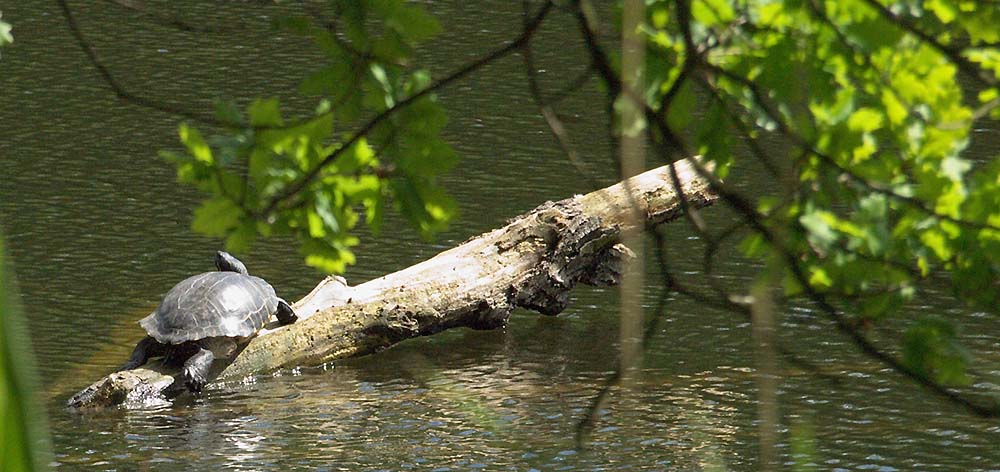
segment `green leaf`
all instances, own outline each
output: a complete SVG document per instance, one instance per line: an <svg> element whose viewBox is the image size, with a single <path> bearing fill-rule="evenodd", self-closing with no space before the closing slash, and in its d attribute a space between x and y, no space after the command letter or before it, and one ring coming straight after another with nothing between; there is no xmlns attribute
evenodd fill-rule
<svg viewBox="0 0 1000 472"><path fill-rule="evenodd" d="M939 260L944 261L951 260L953 253L947 234L938 227L932 227L920 233L919 238L922 243L928 248L933 251Z"/></svg>
<svg viewBox="0 0 1000 472"><path fill-rule="evenodd" d="M667 122L671 130L677 132L686 129L694 114L696 102L696 98L692 88L690 80L685 80L669 105L667 113Z"/></svg>
<svg viewBox="0 0 1000 472"><path fill-rule="evenodd" d="M943 24L949 24L956 18L957 12L954 6L947 0L927 0L923 3L925 8L933 12Z"/></svg>
<svg viewBox="0 0 1000 472"><path fill-rule="evenodd" d="M911 368L920 374L946 385L964 385L969 383L969 378L965 370L968 358L967 354L958 344L954 325L942 319L935 317L930 317L919 320L909 327L904 335L903 348L903 360Z"/></svg>
<svg viewBox="0 0 1000 472"><path fill-rule="evenodd" d="M348 225L347 229L342 227L335 213L335 207L329 193L325 192L318 192L315 196L315 212L310 212L310 232L313 237L321 238L327 234L327 228L332 233L336 234L343 233L353 225ZM314 223L320 225L314 232L313 228ZM311 220L314 215L316 217L316 221Z"/></svg>
<svg viewBox="0 0 1000 472"><path fill-rule="evenodd" d="M425 89L431 84L432 78L430 72L425 69L419 69L412 72L406 80L405 91L407 95L413 95Z"/></svg>
<svg viewBox="0 0 1000 472"><path fill-rule="evenodd" d="M457 204L441 190L426 179L409 177L390 180L390 187L401 211L424 238L428 240L435 234L447 228L447 224L457 211Z"/></svg>
<svg viewBox="0 0 1000 472"><path fill-rule="evenodd" d="M735 13L729 2L724 0L696 0L691 3L691 13L695 20L707 27L713 26L731 21L735 18Z"/></svg>
<svg viewBox="0 0 1000 472"><path fill-rule="evenodd" d="M799 219L800 224L807 230L809 240L819 247L825 250L829 250L838 239L838 235L834 230L832 225L837 218L829 212L819 211L813 211L803 214Z"/></svg>
<svg viewBox="0 0 1000 472"><path fill-rule="evenodd" d="M716 163L715 173L722 179L726 178L733 160L730 136L732 132L729 119L721 105L713 101L705 118L699 121L699 128L697 134L698 152L707 160Z"/></svg>
<svg viewBox="0 0 1000 472"><path fill-rule="evenodd" d="M414 5L404 5L397 8L391 17L386 19L386 25L396 31L406 40L412 43L416 43L424 41L436 35L442 30L438 20L426 12L424 8Z"/></svg>
<svg viewBox="0 0 1000 472"><path fill-rule="evenodd" d="M213 164L214 162L211 150L200 133L195 128L191 127L185 123L179 124L179 134L182 144L184 144L188 151L196 160L209 164Z"/></svg>
<svg viewBox="0 0 1000 472"><path fill-rule="evenodd" d="M216 196L203 202L201 206L195 210L191 227L194 231L208 236L219 237L227 235L229 231L237 226L243 216L243 212L231 199Z"/></svg>
<svg viewBox="0 0 1000 472"><path fill-rule="evenodd" d="M338 173L343 174L353 174L363 169L377 164L375 157L375 153L365 138L360 138L350 149L342 153L335 161L335 167Z"/></svg>
<svg viewBox="0 0 1000 472"><path fill-rule="evenodd" d="M882 127L883 121L883 113L873 108L860 108L850 115L847 122L848 128L853 131L864 132L869 132L874 131Z"/></svg>
<svg viewBox="0 0 1000 472"><path fill-rule="evenodd" d="M387 70L380 64L374 63L369 66L370 73L375 80L380 86L383 92L383 96L385 108L391 108L395 102L395 89L394 85L390 79Z"/></svg>
<svg viewBox="0 0 1000 472"><path fill-rule="evenodd" d="M834 282L825 269L819 266L811 266L808 268L809 274L809 285L819 290L824 291L832 287Z"/></svg>
<svg viewBox="0 0 1000 472"><path fill-rule="evenodd" d="M307 211L306 213L308 225L308 235L314 238L322 238L326 236L326 231L323 224L323 221L315 211Z"/></svg>
<svg viewBox="0 0 1000 472"><path fill-rule="evenodd" d="M356 259L353 253L349 248L358 244L357 238L346 237L338 240L331 240L311 238L305 238L300 247L300 251L305 257L306 264L325 273L342 273L348 265L355 263Z"/></svg>
<svg viewBox="0 0 1000 472"><path fill-rule="evenodd" d="M890 124L895 125L899 125L903 123L909 115L909 113L892 90L887 88L882 91L881 95L881 99L886 115L889 119Z"/></svg>
<svg viewBox="0 0 1000 472"><path fill-rule="evenodd" d="M231 100L223 100L219 99L214 101L215 114L218 119L234 126L241 126L245 125L245 121L236 103Z"/></svg>
<svg viewBox="0 0 1000 472"><path fill-rule="evenodd" d="M11 32L13 27L8 23L0 20L0 46L12 43L14 39ZM0 17L2 17L2 12L0 12Z"/></svg>
<svg viewBox="0 0 1000 472"><path fill-rule="evenodd" d="M763 236L755 233L744 238L740 245L740 248L743 253L749 257L753 257L760 258L764 256L768 247L769 247Z"/></svg>
<svg viewBox="0 0 1000 472"><path fill-rule="evenodd" d="M447 116L443 108L430 97L424 97L419 99L406 108L400 118L400 127L406 134L432 137L437 137L447 122Z"/></svg>
<svg viewBox="0 0 1000 472"><path fill-rule="evenodd" d="M405 136L400 144L400 154L396 161L400 169L409 174L430 177L446 172L454 166L458 158L452 147L442 140Z"/></svg>
<svg viewBox="0 0 1000 472"><path fill-rule="evenodd" d="M280 112L278 99L274 98L268 99L258 99L253 101L248 108L247 114L250 118L251 125L257 127L279 127L283 125L283 121Z"/></svg>
<svg viewBox="0 0 1000 472"><path fill-rule="evenodd" d="M238 254L245 253L249 250L257 235L257 225L251 220L245 220L238 225L235 229L230 232L225 241L225 246L227 251Z"/></svg>
<svg viewBox="0 0 1000 472"><path fill-rule="evenodd" d="M307 95L328 95L336 97L345 94L354 92L351 86L351 68L340 64L331 64L317 70L309 75L300 83L299 88L300 93Z"/></svg>

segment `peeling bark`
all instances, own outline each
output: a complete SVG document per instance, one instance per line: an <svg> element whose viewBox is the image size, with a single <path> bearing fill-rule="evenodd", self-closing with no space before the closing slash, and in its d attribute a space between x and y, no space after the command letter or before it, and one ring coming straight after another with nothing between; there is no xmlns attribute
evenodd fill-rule
<svg viewBox="0 0 1000 472"><path fill-rule="evenodd" d="M577 284L608 285L616 283L626 260L634 255L617 240L627 222L632 200L648 226L676 219L681 213L681 200L674 191L667 165L602 190L556 202L548 202L526 214L508 221L503 227L477 237L414 266L350 288L341 277L327 277L311 293L293 305L300 318L295 324L261 331L231 359L218 359L213 367L213 383L241 379L249 375L289 366L316 365L337 359L372 353L408 338L432 334L454 327L489 329L505 326L514 307L523 307L554 316L567 307L569 291ZM153 362L136 370L110 374L69 399L71 408L100 407L156 403L185 391L173 383L179 369ZM717 198L686 160L675 165L687 201L693 208L708 206Z"/></svg>

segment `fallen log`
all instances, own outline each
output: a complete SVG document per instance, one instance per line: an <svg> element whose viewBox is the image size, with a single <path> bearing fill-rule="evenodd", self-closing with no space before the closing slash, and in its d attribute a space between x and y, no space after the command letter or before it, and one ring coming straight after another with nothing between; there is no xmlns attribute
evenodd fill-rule
<svg viewBox="0 0 1000 472"><path fill-rule="evenodd" d="M284 367L318 365L332 360L372 353L408 338L432 334L450 328L492 329L505 325L513 308L522 307L553 316L567 307L568 293L578 283L602 285L617 283L624 262L632 253L617 241L622 230L636 223L631 210L634 204L643 225L656 225L681 216L681 200L675 191L667 165L601 190L544 205L510 221L503 227L477 237L409 268L351 287L340 277L326 277L309 295L292 305L301 318L296 324L263 330L232 358L216 360L211 373L214 384ZM143 405L160 402L184 392L182 382L173 382L180 368L152 361L139 369L109 374L68 399L71 408ZM693 208L708 206L716 199L706 180L700 177L688 160L674 164L686 200Z"/></svg>

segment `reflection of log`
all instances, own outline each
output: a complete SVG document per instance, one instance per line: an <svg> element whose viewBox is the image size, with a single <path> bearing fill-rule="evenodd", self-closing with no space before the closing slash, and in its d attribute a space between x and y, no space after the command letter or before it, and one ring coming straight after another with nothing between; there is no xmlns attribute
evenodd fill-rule
<svg viewBox="0 0 1000 472"><path fill-rule="evenodd" d="M235 379L285 366L314 365L335 359L371 353L405 339L461 326L487 330L505 325L512 309L521 306L554 316L566 307L569 291L576 283L607 284L616 283L623 257L631 252L616 241L620 232L631 220L626 186L621 183L596 192L543 205L496 230L489 232L414 266L350 288L340 278L330 277L294 306L301 319L293 325L260 332L231 362L217 361L214 373L218 380ZM179 369L153 362L143 368L109 375L75 395L68 404L73 407L96 407L157 401L181 391L172 382ZM664 166L631 179L628 186L647 226L669 221L680 215L680 201L673 189L668 167ZM706 206L715 200L706 181L698 176L686 161L675 165L687 200L694 207Z"/></svg>

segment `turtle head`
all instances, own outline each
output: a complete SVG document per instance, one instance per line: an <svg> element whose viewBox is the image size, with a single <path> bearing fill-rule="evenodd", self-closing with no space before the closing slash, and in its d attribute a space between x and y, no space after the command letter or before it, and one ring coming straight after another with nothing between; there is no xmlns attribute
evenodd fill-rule
<svg viewBox="0 0 1000 472"><path fill-rule="evenodd" d="M244 275L248 275L248 272L244 264L239 260L230 254L224 251L217 251L215 257L215 264L219 271L227 271L236 272Z"/></svg>

